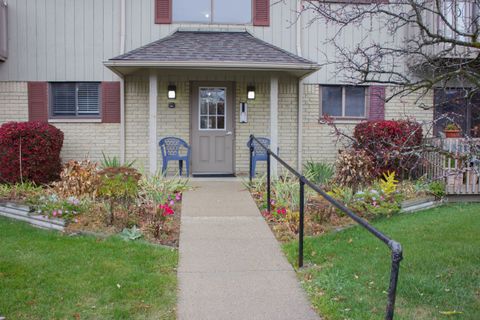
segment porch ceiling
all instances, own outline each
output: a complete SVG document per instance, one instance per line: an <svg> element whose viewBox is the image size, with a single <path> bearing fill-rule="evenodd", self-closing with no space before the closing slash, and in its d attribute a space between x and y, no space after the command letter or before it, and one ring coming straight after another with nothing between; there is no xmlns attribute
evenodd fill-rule
<svg viewBox="0 0 480 320"><path fill-rule="evenodd" d="M125 75L144 68L173 69L228 70L273 71L284 71L299 77L305 76L318 70L320 66L316 63L293 54L257 38L247 32L203 31L176 31L171 35L104 62L105 66L117 73Z"/></svg>

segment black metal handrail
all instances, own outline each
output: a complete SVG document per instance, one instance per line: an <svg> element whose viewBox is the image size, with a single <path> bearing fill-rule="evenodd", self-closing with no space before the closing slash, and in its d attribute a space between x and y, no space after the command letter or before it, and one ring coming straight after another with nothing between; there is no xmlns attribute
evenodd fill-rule
<svg viewBox="0 0 480 320"><path fill-rule="evenodd" d="M250 183L253 177L251 173L253 152L254 150L253 141L266 150L267 154L267 209L270 214L271 208L271 161L270 157L273 157L289 171L299 179L300 193L299 216L299 247L298 266L303 268L303 250L304 228L304 187L307 185L322 196L334 206L343 212L368 231L387 245L391 251L391 261L392 261L388 294L388 298L385 319L388 320L393 320L397 285L400 265L402 258L402 248L401 244L390 238L375 228L366 221L357 215L338 201L332 197L293 168L252 135L250 135Z"/></svg>

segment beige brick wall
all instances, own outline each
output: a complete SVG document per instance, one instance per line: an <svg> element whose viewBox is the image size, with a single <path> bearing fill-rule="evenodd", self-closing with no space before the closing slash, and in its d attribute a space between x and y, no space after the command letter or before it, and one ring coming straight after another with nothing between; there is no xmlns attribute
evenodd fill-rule
<svg viewBox="0 0 480 320"><path fill-rule="evenodd" d="M309 160L328 162L334 162L339 149L341 149L348 145L348 140L342 140L338 141L332 130L328 125L319 123L318 120L320 116L319 105L319 86L315 84L306 84L304 92L304 104L303 119L304 123L303 134L303 163ZM394 119L403 119L409 117L427 125L431 123L433 116L433 108L424 111L420 106L425 105L432 106L433 102L433 93L420 99L419 96L411 95L404 97L397 97L385 104L385 119L389 120ZM351 135L355 126L359 121L339 121L337 123L337 127L347 134ZM393 88L388 88L386 92L387 96L391 95Z"/></svg>
<svg viewBox="0 0 480 320"><path fill-rule="evenodd" d="M292 78L286 78L284 79L280 79L279 84L279 110L278 115L279 153L282 158L294 168L296 169L298 153L297 154L298 146L298 83L296 79ZM281 171L281 166L278 167Z"/></svg>
<svg viewBox="0 0 480 320"><path fill-rule="evenodd" d="M237 174L246 174L248 170L248 151L246 143L250 134L269 137L270 133L270 79L268 74L252 74L244 73L200 75L193 73L159 76L157 133L158 139L170 135L181 137L189 143L190 127L190 81L207 80L235 81L235 168ZM94 160L101 160L102 151L111 156L118 156L120 151L119 124L83 123L53 123L66 134L61 157L65 160L88 157ZM136 160L136 167L148 171L148 76L132 76L127 78L125 90L126 94L126 157L127 161ZM330 127L319 123L319 85L307 84L304 91L303 132L303 164L308 160L331 162L335 160L338 149L344 147L345 143L337 142ZM280 155L295 168L297 158L297 124L298 120L297 85L296 78L282 77L279 81L279 141ZM26 82L0 82L0 124L9 121L28 121L28 91ZM394 98L386 104L385 119L394 119L412 117L421 122L429 123L433 117L433 108L424 111L420 106L431 106L433 102L433 93L420 99L413 95ZM254 82L256 89L256 99L248 101L248 123L243 124L239 123L239 103L246 100L246 86ZM166 89L172 80L177 85L176 108L169 110ZM338 122L338 127L350 134L356 122L345 122ZM158 169L162 163L160 149L158 149ZM265 171L265 164L258 166L259 172ZM391 95L393 89L389 88L386 95ZM171 165L171 172L175 172L175 167Z"/></svg>
<svg viewBox="0 0 480 320"><path fill-rule="evenodd" d="M246 144L250 135L270 137L270 78L268 74L231 73L200 75L193 73L159 74L158 83L157 128L157 141L166 136L175 136L180 137L191 144L190 137L190 81L210 81L214 80L231 81L235 82L235 120L235 172L239 175L244 175L248 173L249 163L249 154ZM136 160L136 165L148 171L148 77L144 75L128 76L126 83L126 152L127 160ZM279 146L281 154L288 162L295 166L297 153L297 88L296 79L286 77L279 80ZM239 123L239 105L241 101L246 101L246 88L251 83L255 83L256 99L247 101L248 105L248 123ZM176 108L168 109L167 88L169 83L175 83L177 90ZM162 159L159 147L157 168L161 169ZM176 163L169 166L169 174L177 171ZM265 171L265 164L259 164L258 172Z"/></svg>
<svg viewBox="0 0 480 320"><path fill-rule="evenodd" d="M120 152L120 137L119 132L120 124L85 123L50 123L58 128L64 133L64 142L61 155L63 161L67 161L72 159L79 160L86 158L95 161L99 161L103 158L102 153L110 157L116 156L118 159Z"/></svg>
<svg viewBox="0 0 480 320"><path fill-rule="evenodd" d="M339 149L345 146L346 142L338 141L336 137L332 132L332 128L323 123L319 123L320 115L319 85L313 84L306 84L304 88L303 121L303 130L302 161L304 164L308 161L327 162L334 162ZM338 122L338 128L342 130L347 134L351 133L354 126L357 122L351 122L345 121L343 122Z"/></svg>
<svg viewBox="0 0 480 320"><path fill-rule="evenodd" d="M128 77L125 82L125 151L126 161L131 161L135 160L135 166L140 169L148 173L148 111L149 89L148 79L144 77Z"/></svg>
<svg viewBox="0 0 480 320"><path fill-rule="evenodd" d="M83 123L50 123L64 132L64 142L61 155L63 161L67 161L71 159L82 159L86 157L93 160L102 160L102 151L109 156L119 156L119 124ZM0 124L10 121L28 121L28 87L27 82L0 82Z"/></svg>
<svg viewBox="0 0 480 320"><path fill-rule="evenodd" d="M0 82L0 124L11 121L28 121L28 90L26 82Z"/></svg>
<svg viewBox="0 0 480 320"><path fill-rule="evenodd" d="M255 84L256 98L253 100L246 100L246 88L249 82L248 80L238 81L236 84L236 106L235 110L236 140L236 171L238 175L247 175L249 170L249 150L246 145L251 134L253 134L258 137L270 137L270 86L269 79L265 78L257 79L256 78ZM242 100L248 103L248 123L239 123L239 113L240 115L239 105ZM266 167L262 162L257 165L257 172L264 172Z"/></svg>

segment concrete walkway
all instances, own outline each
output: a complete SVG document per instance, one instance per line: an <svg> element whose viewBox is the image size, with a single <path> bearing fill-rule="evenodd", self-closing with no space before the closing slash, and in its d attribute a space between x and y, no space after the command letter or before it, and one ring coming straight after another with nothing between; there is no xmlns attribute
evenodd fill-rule
<svg viewBox="0 0 480 320"><path fill-rule="evenodd" d="M180 257L178 273L179 285L178 319L187 320L220 319L224 320L247 319L302 320L319 319L309 305L307 299L298 282L294 270L283 255L279 245L248 192L239 181L212 182L208 181L195 182L196 189L184 194L182 209L182 220L179 251Z"/></svg>

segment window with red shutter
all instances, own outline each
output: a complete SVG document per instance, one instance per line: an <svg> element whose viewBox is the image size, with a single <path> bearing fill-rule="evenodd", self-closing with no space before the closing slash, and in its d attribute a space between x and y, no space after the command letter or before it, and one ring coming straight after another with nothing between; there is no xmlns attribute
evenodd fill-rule
<svg viewBox="0 0 480 320"><path fill-rule="evenodd" d="M156 19L156 23L173 23L171 22L186 23L225 24L252 24L259 26L268 26L269 22L270 0L168 0L156 0L155 5Z"/></svg>
<svg viewBox="0 0 480 320"><path fill-rule="evenodd" d="M49 114L51 118L74 118L99 119L101 112L100 104L101 98L101 90L99 82L52 82L50 85L50 95L49 104L50 110Z"/></svg>
<svg viewBox="0 0 480 320"><path fill-rule="evenodd" d="M363 86L351 86L329 85L322 85L320 88L321 115L324 116L326 115L339 118L360 119L364 119L367 117L366 112L366 96L367 88Z"/></svg>

